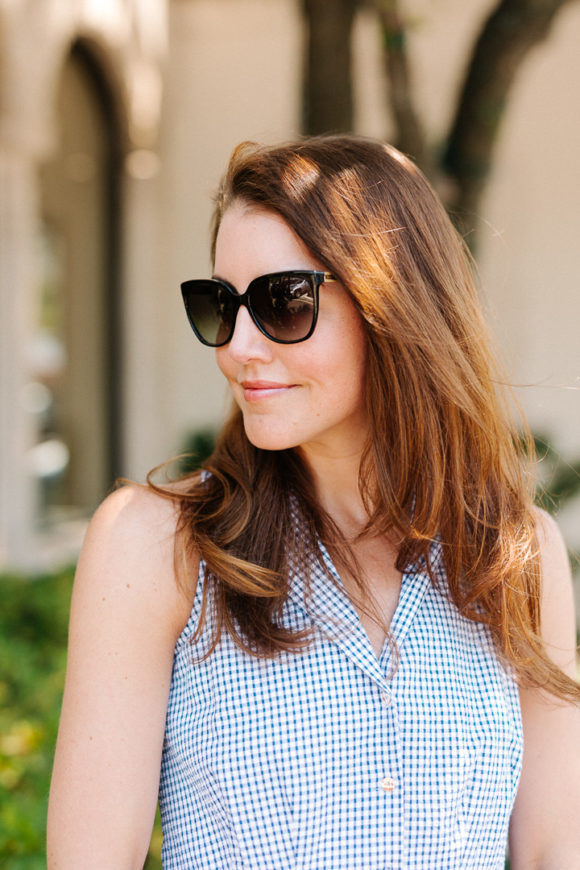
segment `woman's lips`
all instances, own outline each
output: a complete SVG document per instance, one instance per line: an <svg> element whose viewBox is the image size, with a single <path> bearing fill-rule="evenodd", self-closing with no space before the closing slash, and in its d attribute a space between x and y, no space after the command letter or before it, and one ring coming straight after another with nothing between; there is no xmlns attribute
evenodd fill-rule
<svg viewBox="0 0 580 870"><path fill-rule="evenodd" d="M251 402L279 395L293 388L294 384L286 384L267 381L258 380L254 381L245 381L241 383L246 401Z"/></svg>

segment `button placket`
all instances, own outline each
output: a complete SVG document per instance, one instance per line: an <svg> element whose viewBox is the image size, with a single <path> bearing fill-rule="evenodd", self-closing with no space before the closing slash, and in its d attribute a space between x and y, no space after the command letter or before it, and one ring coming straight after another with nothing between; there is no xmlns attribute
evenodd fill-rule
<svg viewBox="0 0 580 870"><path fill-rule="evenodd" d="M396 695L393 692L393 683L384 670L381 661L382 679L376 683L373 701L373 711L376 718L377 737L374 756L375 764L374 770L375 776L372 786L382 819L382 834L385 851L388 861L384 870L404 870L402 851L404 820L404 801L405 791L402 778L399 715Z"/></svg>
<svg viewBox="0 0 580 870"><path fill-rule="evenodd" d="M391 692L387 690L381 690L380 694L381 700L385 707L390 707L393 701Z"/></svg>
<svg viewBox="0 0 580 870"><path fill-rule="evenodd" d="M385 794L386 795L391 795L395 791L397 784L396 780L390 774L385 774L380 781L380 787ZM392 691L384 686L380 688L379 694L383 707L388 709L392 707L393 701Z"/></svg>

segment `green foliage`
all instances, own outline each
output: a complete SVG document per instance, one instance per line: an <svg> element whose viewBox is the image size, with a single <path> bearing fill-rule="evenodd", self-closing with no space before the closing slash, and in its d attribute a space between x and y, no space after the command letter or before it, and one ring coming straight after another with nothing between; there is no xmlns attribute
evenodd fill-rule
<svg viewBox="0 0 580 870"><path fill-rule="evenodd" d="M215 430L207 428L194 431L186 436L181 453L183 454L180 459L178 469L180 475L185 475L196 471L201 465L212 453L215 445Z"/></svg>
<svg viewBox="0 0 580 870"><path fill-rule="evenodd" d="M537 503L549 512L553 513L580 494L580 459L570 462L564 461L558 451L554 449L549 438L542 434L535 434L533 438L538 461L539 479L536 498Z"/></svg>
<svg viewBox="0 0 580 870"><path fill-rule="evenodd" d="M68 569L52 576L28 579L9 576L0 576L0 592L2 603L0 610L0 863L4 870L35 870L45 867L45 819L53 752L56 738L64 676L68 616L73 570Z"/></svg>

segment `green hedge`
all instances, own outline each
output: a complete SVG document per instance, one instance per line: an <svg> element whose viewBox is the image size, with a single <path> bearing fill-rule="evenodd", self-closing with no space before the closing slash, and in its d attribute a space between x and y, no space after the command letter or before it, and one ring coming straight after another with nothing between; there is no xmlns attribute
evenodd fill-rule
<svg viewBox="0 0 580 870"><path fill-rule="evenodd" d="M73 572L71 568L53 576L26 580L14 577L0 577L0 754L0 865L7 870L41 870L45 865L45 817L52 759L58 724L65 666L68 612Z"/></svg>

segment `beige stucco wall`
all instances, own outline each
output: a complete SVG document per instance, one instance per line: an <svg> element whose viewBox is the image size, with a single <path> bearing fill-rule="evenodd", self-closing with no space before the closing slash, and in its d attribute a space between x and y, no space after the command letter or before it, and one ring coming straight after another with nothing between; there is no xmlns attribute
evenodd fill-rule
<svg viewBox="0 0 580 870"><path fill-rule="evenodd" d="M484 204L484 216L489 225L483 237L481 260L486 286L498 315L497 330L510 357L516 382L537 385L518 390L534 426L553 432L557 445L580 456L580 227L580 115L577 109L580 84L580 5L571 3L558 18L550 43L535 52L516 83L499 144L493 180Z"/></svg>

